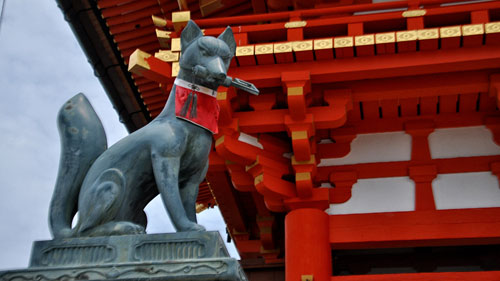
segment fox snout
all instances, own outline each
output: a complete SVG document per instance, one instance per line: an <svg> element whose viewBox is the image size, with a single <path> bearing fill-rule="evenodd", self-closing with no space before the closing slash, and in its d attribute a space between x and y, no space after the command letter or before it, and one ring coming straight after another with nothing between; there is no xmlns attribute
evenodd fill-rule
<svg viewBox="0 0 500 281"><path fill-rule="evenodd" d="M221 58L218 57L211 60L205 65L194 65L193 72L196 77L206 80L208 82L216 82L221 83L225 81L226 77L226 71L224 63Z"/></svg>

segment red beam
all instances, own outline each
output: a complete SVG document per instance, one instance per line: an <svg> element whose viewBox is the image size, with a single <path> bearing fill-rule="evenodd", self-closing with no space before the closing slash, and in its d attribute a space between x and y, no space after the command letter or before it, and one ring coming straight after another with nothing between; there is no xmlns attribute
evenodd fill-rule
<svg viewBox="0 0 500 281"><path fill-rule="evenodd" d="M156 43L158 48L160 47L158 42L158 38L156 35L152 34L148 34L148 35L141 37L137 37L127 41L118 42L118 46L120 50L123 50L135 48L134 50L141 47L141 46L146 45L153 43Z"/></svg>
<svg viewBox="0 0 500 281"><path fill-rule="evenodd" d="M147 18L143 18L139 20L131 22L123 23L113 26L109 26L110 34L113 35L120 34L126 32L130 32L136 30L140 28L146 28L146 27L150 28L151 32L154 32L154 26L151 17Z"/></svg>
<svg viewBox="0 0 500 281"><path fill-rule="evenodd" d="M210 19L203 19L197 20L197 24L201 27L213 27L231 25L239 25L251 23L256 23L260 21L274 21L281 20L286 21L293 17L301 18L304 19L318 17L324 17L329 15L342 14L348 14L357 12L380 11L389 9L406 8L408 7L408 1L395 1L391 2L386 2L371 4L361 4L346 6L328 8L316 9L302 10L290 12L283 12L262 14L241 16ZM456 0L443 0L439 1L431 0L418 2L422 5L432 5L452 2L456 2ZM470 10L473 5L461 5L458 7L452 7L452 11L461 10ZM438 11L447 11L451 7L438 8ZM487 7L494 6L493 4L487 3ZM356 17L344 17L347 18L358 18ZM387 13L382 14L387 15ZM401 17L400 12L399 15Z"/></svg>
<svg viewBox="0 0 500 281"><path fill-rule="evenodd" d="M402 212L341 215L330 215L330 244L333 249L355 249L401 247L468 245L495 244L500 243L500 208L485 208L481 209L472 209Z"/></svg>
<svg viewBox="0 0 500 281"><path fill-rule="evenodd" d="M108 26L112 26L134 21L146 18L150 20L151 20L151 15L159 15L161 14L161 10L159 6L154 6L138 11L136 11L133 13L122 15L111 17L106 19Z"/></svg>
<svg viewBox="0 0 500 281"><path fill-rule="evenodd" d="M418 273L396 274L363 275L347 276L339 276L331 277L331 281L475 281L479 280L484 281L496 281L500 280L500 271L485 271L481 272L452 272L430 273Z"/></svg>
<svg viewBox="0 0 500 281"><path fill-rule="evenodd" d="M404 98L409 98L450 95L461 93L464 94L483 92L488 92L489 88L489 77L492 71L475 71L471 72L460 72L404 77L396 79L391 78L372 80L363 80L335 84L339 88L344 88L351 89L352 93L353 101L373 101L393 99L398 100Z"/></svg>
<svg viewBox="0 0 500 281"><path fill-rule="evenodd" d="M150 82L152 83L142 84L139 87L140 94L144 96L149 96L151 95L150 91L154 90L156 90L160 89L159 84L155 82ZM155 91L154 94L155 95L158 93Z"/></svg>
<svg viewBox="0 0 500 281"><path fill-rule="evenodd" d="M283 29L283 22L296 18L305 20L310 17L322 16L322 18L316 19L308 19L306 32L313 29L344 25L351 23L358 23L362 22L373 25L376 21L399 20L404 19L401 11L393 12L383 12L381 7L388 7L385 9L398 8L403 8L408 6L408 1L402 1L398 2L394 2L371 4L337 7L326 9L316 9L258 15L253 15L223 18L197 20L197 23L202 26L213 27L206 30L206 34L217 34L222 31L220 26L224 26L228 25L239 26L235 32L251 33L266 30L275 31ZM426 16L447 16L458 13L469 13L479 10L490 10L500 8L500 3L492 1L492 2L468 4L469 5L458 5L438 8L432 7L427 10ZM353 16L348 14L352 12L370 11L371 10L381 10L381 13L374 13L358 15ZM273 24L244 25L250 22L254 24L260 21L267 21L271 20ZM333 17L325 17L329 12L336 13L341 16ZM420 1L420 4L429 3L435 4L439 1ZM454 1L440 1L439 3L452 2ZM448 25L444 21L443 26ZM277 24L276 21L282 21Z"/></svg>
<svg viewBox="0 0 500 281"><path fill-rule="evenodd" d="M139 38L144 36L154 34L154 29L152 25L150 28L145 28L135 29L131 31L118 34L114 35L114 41L118 43L126 41L136 39L134 38Z"/></svg>
<svg viewBox="0 0 500 281"><path fill-rule="evenodd" d="M352 118L347 121L348 127L355 127L355 134L380 133L385 132L404 131L404 124L409 121L418 120L426 120L433 119L436 128L449 128L458 127L477 126L484 125L485 116L498 116L499 113L493 110L489 111L484 111L469 113L456 113L454 108L453 113L442 113L435 115L425 115L410 117L397 117L393 118L387 117L384 112L384 118L380 119L362 120L353 120ZM335 139L335 134L342 133L343 128L333 130L333 136ZM353 108L360 107L357 103ZM455 98L455 109L456 107L456 96ZM436 112L436 108L434 105L434 112ZM440 96L441 104L443 99ZM442 107L440 112L443 112Z"/></svg>
<svg viewBox="0 0 500 281"><path fill-rule="evenodd" d="M281 74L284 70L289 71L310 71L311 83L327 83L344 81L411 76L463 71L491 69L500 68L500 46L483 46L476 48L463 48L459 49L397 54L378 56L358 57L355 64L352 59L344 59L325 61L301 62L281 64L249 66L233 68L228 72L231 76L241 78L254 83L258 87L276 87L281 86Z"/></svg>
<svg viewBox="0 0 500 281"><path fill-rule="evenodd" d="M230 231L245 232L247 231L246 225L246 221L237 201L237 199L234 193L235 192L230 181L230 179L225 172L211 172L206 174L206 180L211 187L215 198L221 212Z"/></svg>
<svg viewBox="0 0 500 281"><path fill-rule="evenodd" d="M118 5L121 5L122 3L126 3L131 1L129 0L99 0L97 4L100 9L111 7Z"/></svg>
<svg viewBox="0 0 500 281"><path fill-rule="evenodd" d="M428 165L436 165L438 174L458 173L477 172L481 172L490 171L490 167L491 163L498 162L500 161L500 155L495 155L493 156L485 156L467 157L440 159L433 159L425 162L419 161L382 162L347 165L323 167L318 167L318 172L315 180L319 182L328 181L330 174L336 172L347 172L354 171L358 174L358 179L381 178L390 177L400 177L409 176L409 168L413 166Z"/></svg>

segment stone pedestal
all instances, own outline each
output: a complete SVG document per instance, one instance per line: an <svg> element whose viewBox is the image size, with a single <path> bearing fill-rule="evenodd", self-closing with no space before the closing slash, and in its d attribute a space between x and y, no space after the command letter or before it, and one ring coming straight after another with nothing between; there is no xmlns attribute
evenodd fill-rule
<svg viewBox="0 0 500 281"><path fill-rule="evenodd" d="M46 241L38 241L34 243L29 268L22 270L15 270L0 272L0 280L62 280L66 281L75 280L228 280L248 281L238 261L230 257L218 232L179 232L179 233L81 238L61 239Z"/></svg>

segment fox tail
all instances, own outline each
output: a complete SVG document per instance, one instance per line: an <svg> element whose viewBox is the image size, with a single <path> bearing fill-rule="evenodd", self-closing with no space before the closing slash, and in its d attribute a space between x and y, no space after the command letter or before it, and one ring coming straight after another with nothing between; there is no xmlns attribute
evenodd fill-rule
<svg viewBox="0 0 500 281"><path fill-rule="evenodd" d="M74 236L71 227L72 221L78 209L78 200L80 189L86 174L93 163L107 148L107 142L105 133L101 122L90 103L83 93L79 93L66 102L62 107L59 112L57 120L61 144L61 153L58 173L53 195L50 205L49 216L49 225L54 238L62 238Z"/></svg>

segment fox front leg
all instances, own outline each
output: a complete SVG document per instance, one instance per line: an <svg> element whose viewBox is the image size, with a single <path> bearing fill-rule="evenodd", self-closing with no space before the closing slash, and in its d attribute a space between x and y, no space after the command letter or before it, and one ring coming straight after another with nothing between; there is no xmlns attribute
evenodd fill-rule
<svg viewBox="0 0 500 281"><path fill-rule="evenodd" d="M184 208L179 189L180 157L166 157L153 152L152 157L153 170L157 186L163 202L173 224L177 231L205 231L204 227L190 220L187 216L186 210Z"/></svg>

